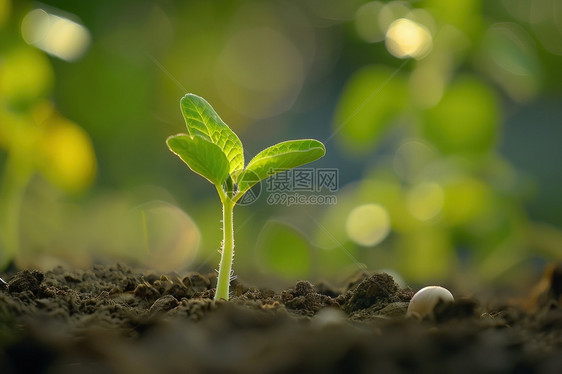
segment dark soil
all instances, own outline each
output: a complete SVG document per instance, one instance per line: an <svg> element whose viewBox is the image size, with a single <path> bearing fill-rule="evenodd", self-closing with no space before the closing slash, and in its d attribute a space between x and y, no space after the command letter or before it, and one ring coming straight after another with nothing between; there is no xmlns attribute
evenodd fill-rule
<svg viewBox="0 0 562 374"><path fill-rule="evenodd" d="M472 299L458 299L454 304L437 304L432 317L422 320L404 317L412 293L411 289L400 289L388 274L361 274L343 290L299 280L293 288L277 293L270 290L247 288L235 282L231 302L213 302L215 275L192 274L184 276L142 273L120 265L68 272L60 267L45 273L34 271L22 271L7 279L8 285L0 288L0 373L256 373L411 373L562 373L562 266L550 268L534 293L522 305L497 307L491 310Z"/></svg>

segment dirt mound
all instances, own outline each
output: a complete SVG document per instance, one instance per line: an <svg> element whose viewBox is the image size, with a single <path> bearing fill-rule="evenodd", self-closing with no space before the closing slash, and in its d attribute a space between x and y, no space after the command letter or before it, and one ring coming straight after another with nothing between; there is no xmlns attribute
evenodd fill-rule
<svg viewBox="0 0 562 374"><path fill-rule="evenodd" d="M8 279L8 286L0 292L0 373L36 372L69 373L112 372L119 373L166 373L187 372L266 373L305 372L309 373L366 372L400 373L407 372L515 372L554 373L562 368L562 345L561 268L552 268L529 305L520 308L504 307L488 310L474 299L460 299L452 304L437 304L433 319L421 321L404 316L412 293L411 289L401 289L389 274L362 274L343 291L301 280L289 289L276 294L273 290L249 288L234 282L231 302L213 302L215 274L160 275L135 271L122 264L68 272L60 267L48 272L22 271Z"/></svg>

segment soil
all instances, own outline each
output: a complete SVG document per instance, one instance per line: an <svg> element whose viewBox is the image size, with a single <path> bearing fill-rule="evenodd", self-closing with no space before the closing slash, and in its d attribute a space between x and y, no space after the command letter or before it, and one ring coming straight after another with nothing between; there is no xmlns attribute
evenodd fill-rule
<svg viewBox="0 0 562 374"><path fill-rule="evenodd" d="M450 304L440 303L435 307L433 315L424 319L405 317L408 303L413 294L412 290L399 288L389 274L359 274L344 290L300 280L291 288L279 293L265 289L248 288L234 280L231 301L212 302L216 278L213 274L161 275L134 270L119 264L111 266L97 265L88 270L67 271L59 267L44 273L37 271L20 271L7 279L7 285L0 284L0 373L246 373L450 373L562 373L562 265L550 267L532 295L519 305L488 307L473 299L459 299Z"/></svg>

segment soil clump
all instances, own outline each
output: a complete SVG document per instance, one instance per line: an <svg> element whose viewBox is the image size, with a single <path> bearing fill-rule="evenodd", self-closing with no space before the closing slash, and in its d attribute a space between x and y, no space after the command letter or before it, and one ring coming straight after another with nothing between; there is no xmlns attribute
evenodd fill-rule
<svg viewBox="0 0 562 374"><path fill-rule="evenodd" d="M213 274L163 275L135 270L118 263L111 266L95 265L91 269L70 271L60 268L45 272L24 270L7 279L7 286L0 290L0 373L132 373L282 373L295 372L318 373L417 372L556 373L562 371L562 265L550 267L532 295L517 306L502 305L491 309L474 299L459 299L450 304L438 303L432 317L422 320L405 317L412 290L400 288L388 273L361 274L344 289L334 289L323 284L314 285L307 281L298 281L293 287L278 293L267 289L248 288L234 280L231 301L212 301L217 277Z"/></svg>

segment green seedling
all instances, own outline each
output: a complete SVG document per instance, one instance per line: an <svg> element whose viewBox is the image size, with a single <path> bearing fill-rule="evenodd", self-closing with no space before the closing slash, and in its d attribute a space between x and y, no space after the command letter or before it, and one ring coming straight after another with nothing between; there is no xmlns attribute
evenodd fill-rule
<svg viewBox="0 0 562 374"><path fill-rule="evenodd" d="M228 301L234 251L233 208L243 195L257 183L277 173L294 168L313 161L325 155L325 147L321 142L311 139L292 140L279 143L260 152L245 166L243 146L237 135L225 124L206 100L193 94L187 94L180 101L181 110L187 125L187 134L179 134L171 136L166 141L170 151L183 160L192 171L204 177L215 186L223 206L223 237L215 300L224 299Z"/></svg>

